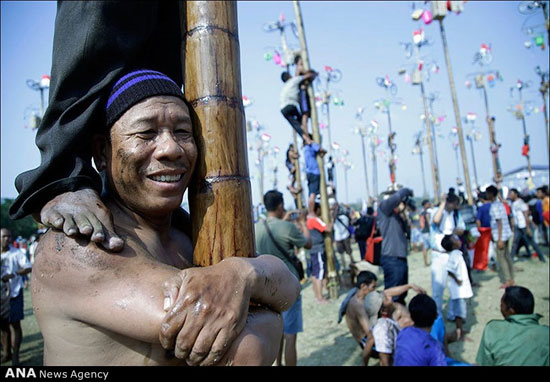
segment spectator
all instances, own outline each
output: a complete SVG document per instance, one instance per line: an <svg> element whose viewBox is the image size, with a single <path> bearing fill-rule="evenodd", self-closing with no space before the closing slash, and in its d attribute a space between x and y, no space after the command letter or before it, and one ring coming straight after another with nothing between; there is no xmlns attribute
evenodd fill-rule
<svg viewBox="0 0 550 382"><path fill-rule="evenodd" d="M425 294L426 292L421 288L414 284L408 284L386 289L381 293L376 291L370 294L365 300L365 307L369 315L369 319L372 326L372 334L374 342L374 349L377 354L380 361L380 366L392 366L395 349L396 339L399 331L413 324L406 306L392 300L394 296L399 296L404 292L412 289L419 293Z"/></svg>
<svg viewBox="0 0 550 382"><path fill-rule="evenodd" d="M396 340L396 346L394 360L394 366L446 366L447 364L443 345L430 335L432 325L437 317L437 307L435 301L425 294L419 294L410 301L408 308L411 318L415 325L402 329L399 333Z"/></svg>
<svg viewBox="0 0 550 382"><path fill-rule="evenodd" d="M491 231L493 243L496 243L496 253L497 261L500 267L501 273L504 283L500 288L504 288L515 284L513 272L513 267L511 259L508 253L509 241L512 236L512 233L504 205L501 201L497 199L499 192L495 186L491 185L486 188L487 199L491 202L490 214L491 220Z"/></svg>
<svg viewBox="0 0 550 382"><path fill-rule="evenodd" d="M480 192L478 197L482 204L482 205L478 207L476 218L476 225L480 235L476 241L474 255L473 268L482 271L487 268L489 251L491 243L491 225L490 210L491 204L489 201L485 192Z"/></svg>
<svg viewBox="0 0 550 382"><path fill-rule="evenodd" d="M1 241L2 251L1 255L2 263L2 282L9 282L9 303L10 309L8 322L2 322L2 347L3 357L2 362L7 361L11 357L13 366L19 365L19 353L23 335L20 321L24 319L23 276L31 272L32 267L25 254L22 250L10 247L11 233L7 228L1 228ZM6 300L1 301L4 304Z"/></svg>
<svg viewBox="0 0 550 382"><path fill-rule="evenodd" d="M365 297L375 289L377 278L375 274L369 271L363 271L358 274L356 286L350 290L340 306L338 322L339 324L345 314L346 323L351 334L363 351L362 362L364 366L368 366L368 361L372 347L374 342L371 331L373 323L369 321L369 317L364 305Z"/></svg>
<svg viewBox="0 0 550 382"><path fill-rule="evenodd" d="M538 323L542 316L534 313L534 298L531 292L526 288L518 286L509 286L505 290L500 302L500 311L505 320L492 320L488 322L483 332L476 359L477 364L483 366L549 366L549 340L550 334L549 327Z"/></svg>
<svg viewBox="0 0 550 382"><path fill-rule="evenodd" d="M311 248L311 238L306 223L305 214L300 213L297 219L297 225L289 221L290 215L296 211L285 212L283 195L274 189L264 194L264 204L267 210L267 219L257 223L255 227L256 248L259 253L273 255L281 259L293 274L299 279L298 272L289 259L294 255L295 248ZM296 342L298 333L303 331L302 305L301 295L289 310L282 313L283 319L283 336L277 362L278 366L282 364L282 353L284 348L285 366L297 366L297 358Z"/></svg>
<svg viewBox="0 0 550 382"><path fill-rule="evenodd" d="M367 207L365 215L361 215L357 220L353 222L354 230L354 236L357 243L359 247L360 257L362 259L364 259L366 251L366 241L370 234L371 233L374 221L374 211L373 207Z"/></svg>
<svg viewBox="0 0 550 382"><path fill-rule="evenodd" d="M514 230L514 235L512 249L510 254L513 261L515 255L519 255L518 250L519 244L522 239L526 242L525 243L527 253L526 257L530 258L531 256L529 245L531 245L535 251L540 261L545 262L544 255L539 247L533 239L529 215L529 209L526 203L521 198L517 189L513 188L509 190L508 197L512 202L511 211L512 209L512 226Z"/></svg>
<svg viewBox="0 0 550 382"><path fill-rule="evenodd" d="M432 210L432 203L428 200L423 200L422 203L423 210L420 213L420 225L423 243L422 248L424 264L425 266L429 266L428 256L428 250L431 248L430 243L430 226Z"/></svg>
<svg viewBox="0 0 550 382"><path fill-rule="evenodd" d="M457 341L464 339L464 333L463 324L467 317L467 308L466 299L471 298L473 294L472 288L468 277L467 268L464 259L460 250L461 244L460 240L455 235L446 235L442 240L441 246L446 250L449 255L449 259L447 265L447 272L451 278L449 284L450 299L447 311L447 320L455 322L456 326L455 337Z"/></svg>
<svg viewBox="0 0 550 382"><path fill-rule="evenodd" d="M321 207L319 201L316 200L316 194L311 194L309 198L307 221L307 227L310 232L312 242L312 246L310 252L312 281L314 294L316 299L319 303L327 303L328 301L322 294L323 289L326 285L326 256L325 249L324 234L332 232L334 221L334 215L330 222L326 223L321 220Z"/></svg>
<svg viewBox="0 0 550 382"><path fill-rule="evenodd" d="M398 191L391 191L386 194L386 198L380 202L377 216L380 233L383 238L381 248L381 266L383 267L385 290L395 286L408 284L408 268L407 257L408 253L407 228L407 219L404 215L405 209L405 202L408 198L413 196L413 191L407 188L403 188ZM394 297L394 301L397 301L405 305L406 290L402 295Z"/></svg>
<svg viewBox="0 0 550 382"><path fill-rule="evenodd" d="M310 138L308 132L303 130L302 119L302 115L300 112L299 86L303 81L312 80L317 76L317 73L313 71L308 71L307 73L293 77L287 72L282 72L281 79L285 85L284 85L280 95L280 108L283 115L306 144L310 141Z"/></svg>
<svg viewBox="0 0 550 382"><path fill-rule="evenodd" d="M334 203L332 207L333 213L336 217L334 223L334 239L337 252L340 256L342 261L342 268L344 271L349 270L346 268L345 253L350 257L350 264L354 264L355 262L352 255L351 240L351 227L349 214L346 210L344 206Z"/></svg>
<svg viewBox="0 0 550 382"><path fill-rule="evenodd" d="M537 226L539 230L541 238L542 243L547 246L549 245L549 235L548 230L549 224L548 220L549 200L548 185L537 188L536 193L538 200L536 204L537 211L539 212L539 222Z"/></svg>
<svg viewBox="0 0 550 382"><path fill-rule="evenodd" d="M447 282L447 266L449 255L441 245L441 241L445 235L462 235L466 227L457 209L459 205L459 197L450 191L449 195L442 194L441 198L441 202L437 211L433 214L431 222L431 244L432 252L431 267L432 295L437 307L438 314L443 315L443 296Z"/></svg>

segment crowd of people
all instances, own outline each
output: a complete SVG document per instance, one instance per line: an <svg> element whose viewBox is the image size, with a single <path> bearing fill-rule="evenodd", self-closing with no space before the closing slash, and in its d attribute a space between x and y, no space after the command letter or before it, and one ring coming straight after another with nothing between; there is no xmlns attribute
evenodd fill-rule
<svg viewBox="0 0 550 382"><path fill-rule="evenodd" d="M405 188L384 193L380 199L360 213L332 199L330 205L330 221L325 223L320 217L319 195L310 194L310 213L284 210L282 194L275 190L267 193L278 193L279 218L289 226L298 225L306 237L316 246L305 257L307 271L305 277L311 280L315 298L320 303L326 302L323 292L326 288L327 262L323 233L332 236L335 251L334 260L339 277L349 272L353 285L340 305L338 323L344 319L351 334L361 348L363 365L368 365L371 358L376 358L381 366L401 365L432 366L465 366L469 365L453 358L447 343L468 340L463 324L472 313L468 311L468 300L473 297L478 286L471 274L490 270L498 271L502 284L501 312L504 320L491 320L485 328L475 363L479 365L549 365L548 326L537 324L541 316L534 313L534 299L530 289L515 285L514 275L520 242L526 247L525 257L534 257L542 262L546 261L541 246L549 246L545 239L548 232L548 186L536 189L536 199L532 199L515 189L503 190L491 185L477 192L476 205L469 206L462 195L457 195L453 188L441 196L441 201L435 208L430 200L422 200L420 209L415 206L412 190ZM359 269L351 253L351 245L357 243L362 261L366 260L368 238L373 234L384 238L377 244L380 257L378 264L383 274L383 291L376 291L378 277L372 272ZM408 256L411 250L423 253L424 266L431 268L431 297L423 287L409 283ZM296 336L302 329L301 306L293 312L299 316L300 325L284 335L292 335L292 357L289 365L296 365ZM274 240L285 243L289 256L297 256L301 246L288 236L275 236ZM258 251L267 251L271 249L259 244L265 234L256 229ZM409 290L415 291L416 295L407 305L406 298ZM446 332L445 321L454 323L454 330ZM447 289L449 294L448 305L444 306L444 294ZM272 216L268 207L268 222ZM504 346L508 340L515 344ZM281 252L270 251L275 256ZM348 254L351 261L346 265Z"/></svg>

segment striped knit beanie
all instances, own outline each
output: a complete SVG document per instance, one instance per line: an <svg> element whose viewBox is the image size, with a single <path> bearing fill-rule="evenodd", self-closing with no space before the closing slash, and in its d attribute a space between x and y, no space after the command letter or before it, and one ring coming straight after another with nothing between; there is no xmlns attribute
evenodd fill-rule
<svg viewBox="0 0 550 382"><path fill-rule="evenodd" d="M106 106L106 125L109 129L126 111L139 102L149 97L155 96L166 95L175 96L185 100L181 88L174 81L164 74L156 71L145 69L138 69L125 74L116 82L111 91Z"/></svg>

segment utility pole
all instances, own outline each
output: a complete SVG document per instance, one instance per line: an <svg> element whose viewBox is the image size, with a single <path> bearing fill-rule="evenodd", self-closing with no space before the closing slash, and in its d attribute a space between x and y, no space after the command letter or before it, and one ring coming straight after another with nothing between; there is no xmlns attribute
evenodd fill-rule
<svg viewBox="0 0 550 382"><path fill-rule="evenodd" d="M337 276L334 258L334 251L331 236L325 233L324 238L328 272L328 283L329 297L335 300L338 296L338 285ZM299 1L295 0L293 2L299 39L301 48L301 55L304 65L304 70L310 70L311 68L306 40L305 36L304 25ZM323 158L319 155L316 157L320 172L320 185L321 207L322 219L328 224L331 220L329 206L328 202L327 187L325 175L325 168ZM311 122L314 141L321 145L321 137L319 129L319 123L316 105L312 101L311 110ZM307 89L310 100L315 101L312 84L310 84Z"/></svg>
<svg viewBox="0 0 550 382"><path fill-rule="evenodd" d="M462 126L454 80L450 59L445 31L442 18L438 18L439 24L445 58L448 75L455 117L458 138L458 142L462 159L462 165L464 173L464 179L468 202L469 205L473 205L474 203L467 160Z"/></svg>
<svg viewBox="0 0 550 382"><path fill-rule="evenodd" d="M415 145L413 150L413 154L418 154L420 158L420 163L422 179L423 189L423 195L424 199L428 199L428 194L426 186L425 174L423 158L423 153L421 137L422 133L420 132L416 135Z"/></svg>

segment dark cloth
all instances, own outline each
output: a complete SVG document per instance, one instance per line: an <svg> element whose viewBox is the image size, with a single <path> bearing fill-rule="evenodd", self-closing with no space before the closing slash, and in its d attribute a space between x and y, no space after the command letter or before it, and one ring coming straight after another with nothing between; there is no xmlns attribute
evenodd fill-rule
<svg viewBox="0 0 550 382"><path fill-rule="evenodd" d="M310 111L310 105L309 96L307 92L307 88L300 88L299 94L300 110L302 115L307 114L309 115Z"/></svg>
<svg viewBox="0 0 550 382"><path fill-rule="evenodd" d="M178 84L183 84L181 54L180 2L172 1L150 2L97 1L83 2L62 1L58 2L54 36L49 104L37 133L36 143L41 153L41 163L38 168L24 172L17 177L15 183L19 195L11 206L9 212L11 218L17 219L40 210L44 204L60 193L89 187L101 193L101 180L91 164L90 137L104 126L104 110L108 94L114 82L121 74L134 68L145 68L157 70L169 76Z"/></svg>
<svg viewBox="0 0 550 382"><path fill-rule="evenodd" d="M9 305L10 303L9 322L11 323L15 323L23 320L24 316L24 308L23 291L22 289L16 298L10 298Z"/></svg>
<svg viewBox="0 0 550 382"><path fill-rule="evenodd" d="M386 289L397 286L408 284L408 263L406 257L385 256L381 256L381 264L384 274L384 289ZM405 299L408 292L404 292L403 294L393 297L393 302L399 302L406 306Z"/></svg>
<svg viewBox="0 0 550 382"><path fill-rule="evenodd" d="M316 195L320 193L320 175L316 174L306 173L307 178L309 195L313 194L317 194Z"/></svg>
<svg viewBox="0 0 550 382"><path fill-rule="evenodd" d="M381 257L398 257L405 258L408 254L408 243L406 234L407 230L407 225L399 215L394 212L395 208L408 197L412 195L412 191L406 188L403 188L395 193L385 200L381 201L378 209L377 222L381 235L383 238L381 252Z"/></svg>
<svg viewBox="0 0 550 382"><path fill-rule="evenodd" d="M305 132L302 130L302 125L301 120L302 116L300 112L296 106L292 105L287 105L280 111L283 115L295 130L301 138Z"/></svg>
<svg viewBox="0 0 550 382"><path fill-rule="evenodd" d="M356 241L365 240L371 235L372 228L374 221L374 216L362 216L352 224L355 226L354 234Z"/></svg>

